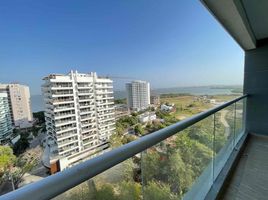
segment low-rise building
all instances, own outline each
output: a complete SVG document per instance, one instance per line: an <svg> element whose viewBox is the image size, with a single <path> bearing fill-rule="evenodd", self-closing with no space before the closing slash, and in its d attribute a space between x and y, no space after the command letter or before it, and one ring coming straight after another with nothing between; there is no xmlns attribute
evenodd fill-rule
<svg viewBox="0 0 268 200"><path fill-rule="evenodd" d="M153 112L146 112L138 116L138 118L141 123L145 123L151 121L156 120L156 114Z"/></svg>
<svg viewBox="0 0 268 200"><path fill-rule="evenodd" d="M162 104L160 108L162 112L163 111L169 112L173 110L174 106L175 105L170 105Z"/></svg>

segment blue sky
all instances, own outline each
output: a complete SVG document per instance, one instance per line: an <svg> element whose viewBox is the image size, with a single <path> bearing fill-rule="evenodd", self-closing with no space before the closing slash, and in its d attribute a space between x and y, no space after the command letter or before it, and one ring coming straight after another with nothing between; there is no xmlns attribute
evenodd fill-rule
<svg viewBox="0 0 268 200"><path fill-rule="evenodd" d="M96 71L100 75L127 77L150 81L153 88L157 88L219 84L243 84L243 67L244 55L241 49L202 5L200 1L192 0L84 0L48 0L44 1L38 0L12 0L8 1L0 1L0 82L19 82L30 86L32 94L41 94L42 77L52 73L66 73L73 69L82 72ZM126 81L117 79L115 83L115 89L123 89Z"/></svg>

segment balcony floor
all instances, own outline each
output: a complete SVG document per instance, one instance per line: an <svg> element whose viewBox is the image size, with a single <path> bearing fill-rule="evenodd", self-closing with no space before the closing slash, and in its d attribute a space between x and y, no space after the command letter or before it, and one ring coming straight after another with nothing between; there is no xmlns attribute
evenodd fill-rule
<svg viewBox="0 0 268 200"><path fill-rule="evenodd" d="M251 135L247 145L231 178L227 185L226 190L222 199L227 200L268 200L268 137L263 136Z"/></svg>

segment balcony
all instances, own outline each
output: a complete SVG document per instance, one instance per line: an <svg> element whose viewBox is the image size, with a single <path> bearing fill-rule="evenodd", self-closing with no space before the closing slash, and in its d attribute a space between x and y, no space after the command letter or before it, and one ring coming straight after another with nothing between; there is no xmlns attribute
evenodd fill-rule
<svg viewBox="0 0 268 200"><path fill-rule="evenodd" d="M149 200L154 199L187 199L191 200L214 199L267 199L268 193L267 187L268 183L268 161L267 157L268 149L268 139L267 135L268 125L268 80L268 35L266 19L268 19L267 13L268 5L267 1L259 1L255 4L250 1L203 0L202 2L233 37L245 52L245 66L244 93L248 94L181 121L98 156L66 170L2 196L3 199L50 199L55 197L59 199L71 199L72 195L86 199L98 188L100 182L107 185L105 189L110 191L112 185L118 185L118 189L123 182L132 192L133 196L138 193L137 199ZM112 175L118 175L113 179L108 179ZM94 190L88 186L95 185ZM104 137L102 142L106 141Z"/></svg>
<svg viewBox="0 0 268 200"><path fill-rule="evenodd" d="M158 184L166 183L175 189L169 190L172 196L187 199L204 199L218 182L230 161L240 150L241 145L249 137L245 129L245 108L247 95L241 97L187 119L143 137L133 142L129 143L83 163L70 168L64 171L43 180L38 183L26 186L8 195L21 194L27 192L29 188L34 186L39 191L46 191L44 199L51 198L71 188L87 179L93 178L97 175L103 172L113 170L112 166L119 165L123 165L127 162L132 163L139 158L142 182L138 181L137 183L144 187L144 192L146 192L148 187L157 180ZM171 178L179 175L189 177L189 182L184 185L181 189L176 187L176 182ZM179 164L177 158L182 159L188 159L189 171L180 171L186 168L177 168L178 171L172 171L173 167ZM183 140L188 137L192 139L188 145L184 145L187 140ZM73 148L69 147L62 149L65 153ZM33 192L36 197L40 198L39 193ZM185 157L179 157L179 152L182 152ZM57 189L50 193L55 184ZM170 178L166 178L166 172ZM157 169L155 167L163 166ZM53 186L47 183L53 183Z"/></svg>

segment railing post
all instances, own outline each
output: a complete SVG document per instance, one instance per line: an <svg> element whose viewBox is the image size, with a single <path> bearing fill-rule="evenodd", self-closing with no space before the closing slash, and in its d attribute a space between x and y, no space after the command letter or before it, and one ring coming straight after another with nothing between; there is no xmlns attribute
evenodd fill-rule
<svg viewBox="0 0 268 200"><path fill-rule="evenodd" d="M216 133L216 113L214 113L213 116L213 150L212 165L212 170L213 182L214 184L215 178L215 159L216 155L215 142L216 138L215 133L216 135L215 131Z"/></svg>
<svg viewBox="0 0 268 200"><path fill-rule="evenodd" d="M235 148L236 142L235 143L236 135L236 101L234 104L234 125L233 132L234 130L233 139L233 148Z"/></svg>

